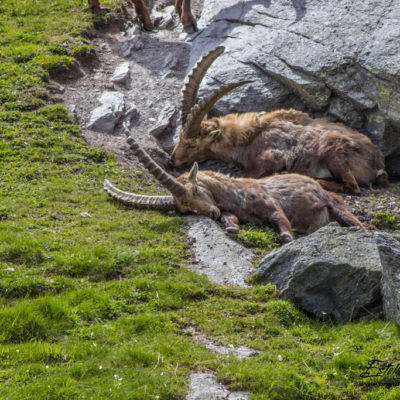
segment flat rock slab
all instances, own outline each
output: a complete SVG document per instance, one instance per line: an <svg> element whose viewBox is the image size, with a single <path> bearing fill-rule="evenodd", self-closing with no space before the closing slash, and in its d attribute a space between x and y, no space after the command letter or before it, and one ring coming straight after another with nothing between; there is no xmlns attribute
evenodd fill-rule
<svg viewBox="0 0 400 400"><path fill-rule="evenodd" d="M193 339L196 343L200 343L204 345L208 349L213 352L219 354L231 354L237 358L240 359L248 358L260 353L259 351L248 347L243 345L238 347L234 347L233 345L227 346L218 345L216 344L204 334L198 331L193 327L189 327L184 331L191 333Z"/></svg>
<svg viewBox="0 0 400 400"><path fill-rule="evenodd" d="M189 382L191 388L191 392L186 398L186 400L248 400L251 398L247 392L229 392L222 384L218 383L214 375L207 373L195 373L190 376Z"/></svg>
<svg viewBox="0 0 400 400"><path fill-rule="evenodd" d="M379 251L373 234L362 232L358 227L347 228L341 227L336 223L331 223L310 235L296 240L273 251L265 257L258 267L256 275L259 281L275 284L281 297L292 301L301 308L319 317L332 319L337 322L345 322L363 316L373 316L378 317L382 315L382 298L380 289L382 274L382 268Z"/></svg>
<svg viewBox="0 0 400 400"><path fill-rule="evenodd" d="M190 267L194 271L206 275L211 282L219 284L247 287L246 279L254 270L252 262L254 256L250 251L238 243L227 237L225 233L215 221L205 217L189 216L187 218L188 226L187 235L190 241L195 261Z"/></svg>

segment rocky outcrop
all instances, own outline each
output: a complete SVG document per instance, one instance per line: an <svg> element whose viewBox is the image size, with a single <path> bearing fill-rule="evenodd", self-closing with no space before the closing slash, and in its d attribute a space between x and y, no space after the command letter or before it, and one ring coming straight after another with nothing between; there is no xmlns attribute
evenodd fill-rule
<svg viewBox="0 0 400 400"><path fill-rule="evenodd" d="M398 326L400 327L400 233L393 235L385 233L379 233L375 235L383 269L382 272L382 284L383 306L386 318L394 322Z"/></svg>
<svg viewBox="0 0 400 400"><path fill-rule="evenodd" d="M378 250L373 234L362 232L359 227L345 228L341 227L336 223L332 223L307 236L294 241L275 250L263 259L257 269L256 278L260 281L276 285L280 296L291 301L304 310L318 317L332 319L337 322L345 322L363 316L370 316L379 317L382 313L382 300L380 288L382 269Z"/></svg>
<svg viewBox="0 0 400 400"><path fill-rule="evenodd" d="M392 0L373 1L344 0L339 3L315 0L288 1L278 0L271 1L257 0L205 0L199 27L204 29L194 38L191 53L190 69L202 55L219 45L224 45L227 49L207 73L200 93L204 94L224 83L253 79L253 83L237 89L217 104L214 110L216 114L231 111L269 111L274 109L294 107L308 112L314 116L320 116L343 122L367 134L382 150L386 158L388 171L393 175L400 176L400 40L400 3Z"/></svg>

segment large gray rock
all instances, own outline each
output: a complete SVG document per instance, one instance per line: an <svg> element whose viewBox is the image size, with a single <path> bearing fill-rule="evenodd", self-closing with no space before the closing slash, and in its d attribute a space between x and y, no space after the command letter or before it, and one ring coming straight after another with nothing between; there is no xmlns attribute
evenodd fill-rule
<svg viewBox="0 0 400 400"><path fill-rule="evenodd" d="M275 284L281 297L292 301L304 310L322 318L331 318L337 322L345 322L366 315L379 317L382 312L382 299L380 289L382 270L378 249L373 234L362 232L359 227L345 228L341 227L336 223L332 223L311 234L276 249L263 259L257 269L256 278L260 281Z"/></svg>
<svg viewBox="0 0 400 400"><path fill-rule="evenodd" d="M267 0L205 0L199 27L204 29L194 38L191 51L190 69L202 55L219 45L227 47L225 53L216 61L207 74L199 94L204 94L224 83L251 79L253 83L237 89L218 103L213 111L217 114L232 111L268 111L282 107L302 109L314 116L321 116L341 121L367 134L382 150L387 159L388 171L394 175L400 175L400 39L400 2L391 0L343 0L339 3L333 1L307 0Z"/></svg>
<svg viewBox="0 0 400 400"><path fill-rule="evenodd" d="M393 235L385 233L380 233L375 235L383 269L382 274L382 284L383 306L386 318L394 322L398 326L400 327L400 233Z"/></svg>

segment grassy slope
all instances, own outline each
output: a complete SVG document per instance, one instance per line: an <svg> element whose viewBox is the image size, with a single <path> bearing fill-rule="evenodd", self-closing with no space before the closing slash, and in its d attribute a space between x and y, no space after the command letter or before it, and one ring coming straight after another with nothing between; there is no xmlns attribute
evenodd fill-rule
<svg viewBox="0 0 400 400"><path fill-rule="evenodd" d="M140 171L124 172L114 166L112 157L85 144L79 129L61 106L52 104L41 84L49 68L69 66L71 62L70 55L81 52L82 39L78 34L92 24L92 18L85 10L85 0L2 0L0 7L0 300L0 399L182 399L187 389L187 377L190 371L211 370L232 389L250 390L253 399L330 399L400 399L400 388L385 386L365 386L360 375L363 365L373 358L400 360L398 334L394 326L381 321L352 323L340 326L317 322L306 317L288 303L274 298L271 287L239 289L217 287L178 265L184 266L188 251L183 239L182 220L178 215L132 210L110 201L102 191L102 181L105 176L129 190L140 182ZM181 329L188 324L194 324L218 343L239 345L246 344L262 351L257 357L242 361L227 356L215 355L193 342ZM270 244L264 233L250 228L241 238L257 245ZM106 5L116 6L117 0L109 0Z"/></svg>

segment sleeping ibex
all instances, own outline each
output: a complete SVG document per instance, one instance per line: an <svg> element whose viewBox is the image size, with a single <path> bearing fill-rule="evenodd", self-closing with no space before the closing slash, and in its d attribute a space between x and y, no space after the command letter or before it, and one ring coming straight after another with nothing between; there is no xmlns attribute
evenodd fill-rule
<svg viewBox="0 0 400 400"><path fill-rule="evenodd" d="M190 0L175 0L175 9L178 14L183 25L184 29L187 33L192 33L197 31L197 26L196 21L191 13L191 9ZM145 4L144 0L130 0L133 2L137 16L141 22L144 29L150 31L154 29L154 26L151 20L148 8ZM100 0L88 0L89 6L92 11L96 13L101 13L105 9L100 6Z"/></svg>
<svg viewBox="0 0 400 400"><path fill-rule="evenodd" d="M234 88L248 82L241 82L224 86L197 103L197 93L201 82L207 70L215 59L224 51L224 47L218 47L203 57L192 71L183 91L182 114L181 128L178 141L169 159L175 167L191 165L195 161L201 162L210 159L216 159L234 163L242 167L248 176L257 178L283 171L298 173L320 179L321 185L326 189L354 194L360 194L359 185L365 186L374 185L387 185L388 179L384 164L384 158L378 147L372 143L368 137L341 124L319 119L313 119L303 113L293 110L281 110L268 113L255 113L233 114L204 121L202 120L220 98Z"/></svg>
<svg viewBox="0 0 400 400"><path fill-rule="evenodd" d="M252 222L263 225L269 223L278 231L284 243L293 240L291 231L292 227L301 232L310 233L334 220L346 226L358 226L365 231L365 229L359 220L347 210L343 200L336 194L326 191L314 180L306 176L295 174L277 175L260 179L244 178L235 179L222 174L206 171L199 171L195 162L190 172L186 173L175 179L159 167L144 150L142 150L132 137L128 137L128 142L133 152L143 164L167 190L171 191L172 196L147 196L124 192L116 188L108 181L104 181L104 189L114 198L122 202L136 207L162 210L177 209L182 212L192 212L210 217L216 220L220 218L229 232L237 233L239 221L244 222Z"/></svg>

